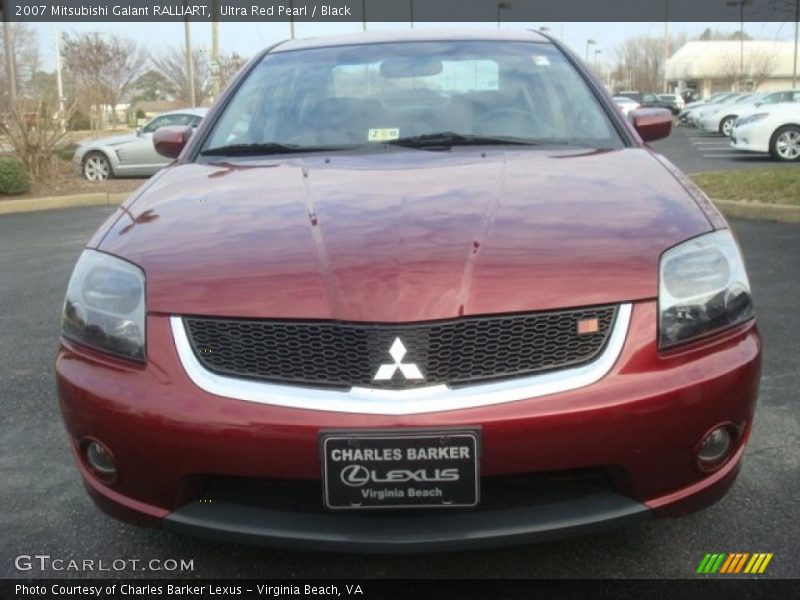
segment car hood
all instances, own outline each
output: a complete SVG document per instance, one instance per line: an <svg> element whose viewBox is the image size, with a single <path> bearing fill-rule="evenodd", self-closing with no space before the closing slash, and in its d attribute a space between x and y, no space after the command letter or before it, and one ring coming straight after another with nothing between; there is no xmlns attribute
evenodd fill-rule
<svg viewBox="0 0 800 600"><path fill-rule="evenodd" d="M102 237L100 248L136 263L145 270L148 310L159 313L401 322L612 303L657 297L659 254L676 243L712 229L706 216L677 180L645 148L610 151L533 149L510 151L458 147L450 152L391 149L379 153L292 157L288 159L177 165L167 169L149 185Z"/></svg>

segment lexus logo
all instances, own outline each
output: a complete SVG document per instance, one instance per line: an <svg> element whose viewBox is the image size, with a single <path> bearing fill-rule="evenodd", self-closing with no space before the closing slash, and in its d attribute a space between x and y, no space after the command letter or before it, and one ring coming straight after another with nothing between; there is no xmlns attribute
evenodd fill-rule
<svg viewBox="0 0 800 600"><path fill-rule="evenodd" d="M415 363L403 363L402 360L408 352L399 337L396 337L390 349L389 353L394 361L394 364L381 364L373 379L376 381L386 381L391 380L397 371L399 370L405 379L409 379L416 380L424 378L422 373Z"/></svg>
<svg viewBox="0 0 800 600"><path fill-rule="evenodd" d="M343 483L350 487L361 487L370 482L384 484L413 482L424 483L455 482L461 480L458 468L434 469L430 471L423 469L410 470L406 469L389 470L383 476L379 476L374 470L371 471L363 465L353 464L343 468L340 473L340 477Z"/></svg>
<svg viewBox="0 0 800 600"><path fill-rule="evenodd" d="M370 474L366 467L359 465L350 465L342 469L340 476L343 483L351 487L358 487L362 486L370 480Z"/></svg>

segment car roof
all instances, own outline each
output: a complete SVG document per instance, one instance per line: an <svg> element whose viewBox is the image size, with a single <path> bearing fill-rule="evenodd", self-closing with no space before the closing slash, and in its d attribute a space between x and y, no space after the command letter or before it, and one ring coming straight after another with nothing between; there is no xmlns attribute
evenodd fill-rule
<svg viewBox="0 0 800 600"><path fill-rule="evenodd" d="M189 114L199 116L205 116L208 112L210 108L204 107L196 107L192 108L177 109L163 112L157 114L156 117L168 115L179 114Z"/></svg>
<svg viewBox="0 0 800 600"><path fill-rule="evenodd" d="M484 29L419 29L417 30L396 30L363 32L332 36L305 38L283 41L273 48L270 52L285 52L297 50L328 47L373 44L405 42L440 41L520 41L542 43L550 43L549 39L540 33L532 30Z"/></svg>

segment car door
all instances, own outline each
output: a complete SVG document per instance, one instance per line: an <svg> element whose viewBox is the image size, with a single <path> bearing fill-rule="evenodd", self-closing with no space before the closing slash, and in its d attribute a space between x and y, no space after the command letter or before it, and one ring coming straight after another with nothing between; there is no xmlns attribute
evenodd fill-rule
<svg viewBox="0 0 800 600"><path fill-rule="evenodd" d="M152 139L153 133L158 129L165 126L182 125L190 124L195 115L177 113L157 117L145 125L139 132L136 139L117 148L117 153L120 163L116 171L120 174L150 176L171 161L167 158L162 156L156 152Z"/></svg>

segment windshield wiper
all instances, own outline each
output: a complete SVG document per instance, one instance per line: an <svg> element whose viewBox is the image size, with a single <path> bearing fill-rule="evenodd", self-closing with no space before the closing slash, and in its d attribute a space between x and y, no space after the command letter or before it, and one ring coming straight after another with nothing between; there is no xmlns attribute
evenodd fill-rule
<svg viewBox="0 0 800 600"><path fill-rule="evenodd" d="M304 153L322 151L332 151L346 149L350 146L302 146L294 144L271 143L258 143L236 144L227 145L206 149L199 153L204 156L255 156L276 154L299 153Z"/></svg>
<svg viewBox="0 0 800 600"><path fill-rule="evenodd" d="M492 145L524 145L529 146L538 145L540 142L509 136L487 136L467 134L461 134L453 132L440 132L404 137L387 141L387 144L418 148L447 146Z"/></svg>

